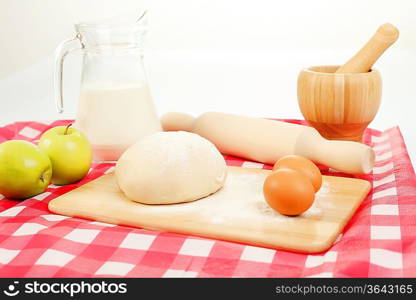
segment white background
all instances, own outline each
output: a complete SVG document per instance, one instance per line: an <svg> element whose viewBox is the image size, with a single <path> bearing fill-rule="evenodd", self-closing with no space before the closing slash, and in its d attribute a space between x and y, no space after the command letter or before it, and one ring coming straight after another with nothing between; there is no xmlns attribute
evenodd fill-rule
<svg viewBox="0 0 416 300"><path fill-rule="evenodd" d="M382 104L374 122L369 126L382 130L398 124L402 130L413 160L416 156L415 126L414 121L415 99L414 95L416 60L416 1L358 0L340 1L318 0L310 1L222 0L164 0L145 1L129 0L0 0L0 125L19 120L49 120L75 117L79 85L80 55L75 54L67 58L65 78L66 109L63 115L56 114L53 98L52 80L53 68L53 51L60 41L74 35L73 24L79 21L91 21L128 14L133 14L143 8L149 9L149 30L146 43L146 63L155 103L160 114L172 110L197 114L210 110L224 111L262 117L289 118L302 118L297 106L296 93L296 76L301 69L312 65L331 64L342 64L360 48L382 23L391 22L399 28L401 34L397 43L382 56L375 66L381 72L383 80L383 93Z"/></svg>

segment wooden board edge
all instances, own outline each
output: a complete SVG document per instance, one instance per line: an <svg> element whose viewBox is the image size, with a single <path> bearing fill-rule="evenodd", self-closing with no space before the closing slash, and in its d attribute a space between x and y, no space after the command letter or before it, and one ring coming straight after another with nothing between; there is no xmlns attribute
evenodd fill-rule
<svg viewBox="0 0 416 300"><path fill-rule="evenodd" d="M333 246L335 242L339 235L343 234L346 226L349 223L356 212L368 195L371 189L371 184L367 181L362 179L352 178L350 179L355 179L362 182L363 186L362 191L363 195L362 199L355 204L353 208L350 212L345 219L345 221L339 223L339 224L337 228L339 229L335 231L339 233L333 235L327 240L328 242L327 244L323 244L316 247L316 249L308 253L318 254L326 251Z"/></svg>

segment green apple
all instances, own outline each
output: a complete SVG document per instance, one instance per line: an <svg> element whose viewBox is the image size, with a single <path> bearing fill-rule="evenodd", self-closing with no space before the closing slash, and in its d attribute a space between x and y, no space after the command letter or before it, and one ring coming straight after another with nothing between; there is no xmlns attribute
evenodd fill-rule
<svg viewBox="0 0 416 300"><path fill-rule="evenodd" d="M92 152L91 147L85 135L80 130L73 128L69 126L58 126L50 129L43 133L40 139L39 144L40 149L49 156L52 164L52 183L58 185L70 184L79 181L88 173L92 160Z"/></svg>
<svg viewBox="0 0 416 300"><path fill-rule="evenodd" d="M37 146L29 142L21 140L11 140L0 144L0 194L10 199L26 199L41 193L45 191L51 179L52 173L52 169L50 160L47 155L40 150Z"/></svg>

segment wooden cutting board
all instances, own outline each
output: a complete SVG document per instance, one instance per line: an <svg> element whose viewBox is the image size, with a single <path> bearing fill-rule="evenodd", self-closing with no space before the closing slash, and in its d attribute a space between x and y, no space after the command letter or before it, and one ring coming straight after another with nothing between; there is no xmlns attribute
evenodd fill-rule
<svg viewBox="0 0 416 300"><path fill-rule="evenodd" d="M264 179L271 171L259 169L228 167L228 176L225 186L218 192L210 196L193 202L167 205L145 205L127 199L118 187L113 173L105 175L53 200L49 204L49 208L53 213L90 219L103 222L149 229L195 235L299 252L315 253L324 251L330 247L370 190L370 183L363 180L329 176L324 176L322 186L315 199L313 206L305 213L296 217L289 217L278 214L269 207L263 198L262 189Z"/></svg>

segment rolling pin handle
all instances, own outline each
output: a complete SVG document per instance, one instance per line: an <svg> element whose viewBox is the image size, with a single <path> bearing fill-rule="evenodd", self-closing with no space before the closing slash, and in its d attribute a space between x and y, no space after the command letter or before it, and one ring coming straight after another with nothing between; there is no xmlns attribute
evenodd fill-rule
<svg viewBox="0 0 416 300"><path fill-rule="evenodd" d="M192 132L194 126L195 118L189 114L177 112L170 112L163 115L160 120L162 127L164 131L183 131Z"/></svg>
<svg viewBox="0 0 416 300"><path fill-rule="evenodd" d="M374 165L375 158L375 154L372 148L364 144L350 141L325 140L315 129L313 135L311 130L305 131L299 136L295 149L296 154L307 157L313 161L323 164L339 171L351 174L366 174L370 173Z"/></svg>

